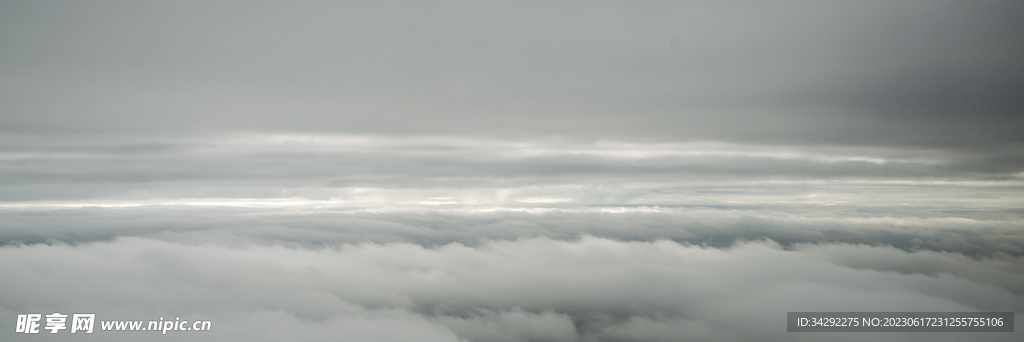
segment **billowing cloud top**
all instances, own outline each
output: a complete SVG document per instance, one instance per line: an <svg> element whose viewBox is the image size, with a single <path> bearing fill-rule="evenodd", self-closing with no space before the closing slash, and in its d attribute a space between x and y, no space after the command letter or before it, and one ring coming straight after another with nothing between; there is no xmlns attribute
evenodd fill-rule
<svg viewBox="0 0 1024 342"><path fill-rule="evenodd" d="M1024 37L1020 1L664 2L471 3L309 2L35 2L0 2L0 340L414 341L512 341L963 340L1020 341L1024 332L975 334L785 333L785 313L794 311L1024 311ZM97 320L211 320L213 331L59 333L28 335L12 332L17 314L97 313Z"/></svg>

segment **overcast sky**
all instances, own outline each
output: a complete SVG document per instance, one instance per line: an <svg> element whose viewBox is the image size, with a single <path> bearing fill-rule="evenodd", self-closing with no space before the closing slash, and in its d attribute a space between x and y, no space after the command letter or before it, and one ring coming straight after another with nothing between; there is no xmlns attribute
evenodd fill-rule
<svg viewBox="0 0 1024 342"><path fill-rule="evenodd" d="M156 338L152 332L40 336L14 335L16 314L95 312L99 319L155 320L162 315L212 319L216 331L160 336L169 340L666 341L689 340L1020 340L1023 332L994 334L785 334L786 311L1024 311L1024 6L1021 1L493 2L11 1L0 2L0 277L0 340L134 340Z"/></svg>
<svg viewBox="0 0 1024 342"><path fill-rule="evenodd" d="M4 2L1 25L3 132L13 133L169 135L229 131L383 134L558 136L603 139L678 141L709 140L763 143L836 144L984 149L1017 147L1021 144L1024 41L1020 2L872 1L838 2L611 2L478 4L473 2L387 3L290 2L286 3L216 2L131 2Z"/></svg>

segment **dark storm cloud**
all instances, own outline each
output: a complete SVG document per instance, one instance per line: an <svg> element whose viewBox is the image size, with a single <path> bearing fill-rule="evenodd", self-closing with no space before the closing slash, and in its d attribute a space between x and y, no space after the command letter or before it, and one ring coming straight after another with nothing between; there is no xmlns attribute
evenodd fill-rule
<svg viewBox="0 0 1024 342"><path fill-rule="evenodd" d="M1019 145L1022 67L1021 4L1012 1L952 2L858 2L843 3L787 2L499 4L458 3L402 4L142 2L4 3L0 30L3 124L5 132L56 133L179 134L200 131L310 131L351 133L608 137L666 141L713 140L773 143L957 147L976 151ZM1020 150L999 153L1019 159Z"/></svg>

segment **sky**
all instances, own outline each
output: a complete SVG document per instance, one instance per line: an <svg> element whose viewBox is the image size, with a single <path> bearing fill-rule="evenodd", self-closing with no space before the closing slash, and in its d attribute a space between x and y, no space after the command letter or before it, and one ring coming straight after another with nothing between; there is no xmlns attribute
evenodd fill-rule
<svg viewBox="0 0 1024 342"><path fill-rule="evenodd" d="M1024 63L1024 4L1016 1L506 2L0 1L0 274L0 340L421 341L706 341L1021 340L1021 328L1014 333L786 333L785 313L800 311L1024 311ZM15 334L17 314L95 313L98 320L210 319L213 331Z"/></svg>

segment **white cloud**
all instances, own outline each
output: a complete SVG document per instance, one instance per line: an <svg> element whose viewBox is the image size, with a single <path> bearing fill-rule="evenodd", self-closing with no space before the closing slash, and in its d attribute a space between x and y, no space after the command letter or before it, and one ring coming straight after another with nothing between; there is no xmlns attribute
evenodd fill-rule
<svg viewBox="0 0 1024 342"><path fill-rule="evenodd" d="M429 249L418 245L365 243L312 248L255 245L181 244L142 238L128 238L88 244L11 246L0 248L0 272L10 275L0 293L4 311L0 319L11 322L15 313L93 310L102 319L155 319L161 316L207 317L216 327L206 336L194 331L188 338L231 340L272 340L297 336L309 340L380 338L407 340L419 338L486 340L520 341L657 340L794 340L800 337L783 331L786 311L1022 311L1024 300L1019 284L1024 283L1020 258L973 259L953 254L925 251L910 253L887 247L844 245L803 245L788 251L771 242L746 243L727 249L685 246L670 242L626 242L588 237L575 242L541 238L491 242L475 247L451 244ZM1021 337L1020 333L976 336L981 339L1004 340ZM930 336L926 338L956 340L955 336ZM906 335L912 341L925 335ZM853 336L838 334L839 341Z"/></svg>

